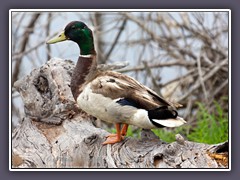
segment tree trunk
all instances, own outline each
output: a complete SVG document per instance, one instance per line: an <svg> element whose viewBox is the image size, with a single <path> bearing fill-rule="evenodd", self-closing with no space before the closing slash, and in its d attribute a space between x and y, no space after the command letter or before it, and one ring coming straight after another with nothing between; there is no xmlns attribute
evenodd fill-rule
<svg viewBox="0 0 240 180"><path fill-rule="evenodd" d="M80 110L75 103L70 88L70 80L74 64L68 60L52 59L45 64L41 68L33 70L29 75L15 82L14 86L20 94L24 103L25 116L22 121L21 125L13 130L12 135L12 168L228 168L228 142L212 145L192 142L185 140L181 135L176 135L176 142L170 143L166 143L162 141L149 130L142 130L140 139L126 137L122 142L111 145L102 145L108 132L100 128L95 127L94 123L95 119Z"/></svg>

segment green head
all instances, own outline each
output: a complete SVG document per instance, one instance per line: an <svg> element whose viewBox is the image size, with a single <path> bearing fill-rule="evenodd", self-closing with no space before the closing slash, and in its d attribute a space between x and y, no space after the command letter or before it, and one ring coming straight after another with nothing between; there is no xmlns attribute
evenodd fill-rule
<svg viewBox="0 0 240 180"><path fill-rule="evenodd" d="M58 35L47 42L49 44L51 44L67 40L71 40L77 43L80 49L80 53L81 55L85 55L96 54L94 47L94 43L92 31L87 27L87 25L82 22L78 21L72 21L66 26L63 32L62 32Z"/></svg>

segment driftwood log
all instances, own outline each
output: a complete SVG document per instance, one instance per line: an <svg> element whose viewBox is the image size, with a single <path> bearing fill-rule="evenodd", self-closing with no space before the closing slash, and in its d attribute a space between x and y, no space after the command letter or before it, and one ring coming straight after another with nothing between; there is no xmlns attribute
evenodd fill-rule
<svg viewBox="0 0 240 180"><path fill-rule="evenodd" d="M14 129L12 133L12 168L228 168L228 142L213 145L191 142L186 140L179 134L176 135L176 142L168 143L162 141L149 130L142 130L140 139L130 137L126 137L123 142L112 145L102 145L108 132L94 125L95 119L81 111L76 105L72 96L70 89L70 78L75 64L69 60L64 60L53 58L41 67L32 71L29 75L15 82L14 86L20 94L24 103L25 116L22 120L21 125Z"/></svg>

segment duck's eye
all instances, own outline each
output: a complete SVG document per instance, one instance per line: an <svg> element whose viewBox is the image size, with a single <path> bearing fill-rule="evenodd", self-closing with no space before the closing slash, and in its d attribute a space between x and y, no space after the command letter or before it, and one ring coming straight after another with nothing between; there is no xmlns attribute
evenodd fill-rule
<svg viewBox="0 0 240 180"><path fill-rule="evenodd" d="M76 30L76 26L75 26L70 27L74 30L75 28Z"/></svg>

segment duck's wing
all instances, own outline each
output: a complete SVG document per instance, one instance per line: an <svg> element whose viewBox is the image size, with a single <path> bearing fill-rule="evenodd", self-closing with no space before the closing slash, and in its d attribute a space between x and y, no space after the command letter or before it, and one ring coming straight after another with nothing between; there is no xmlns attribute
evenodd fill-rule
<svg viewBox="0 0 240 180"><path fill-rule="evenodd" d="M100 73L94 80L90 82L91 85L91 89L93 93L101 94L106 97L108 97L114 100L118 99L122 99L122 104L126 99L127 101L125 102L130 102L134 104L134 106L148 110L149 110L161 107L169 107L176 108L182 106L179 104L170 102L166 100L161 97L156 93L147 87L141 84L134 79L130 77L120 73L109 71L108 72Z"/></svg>

